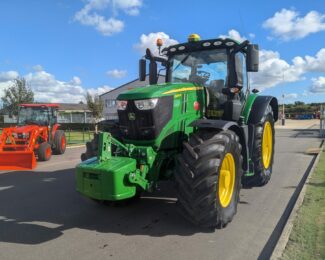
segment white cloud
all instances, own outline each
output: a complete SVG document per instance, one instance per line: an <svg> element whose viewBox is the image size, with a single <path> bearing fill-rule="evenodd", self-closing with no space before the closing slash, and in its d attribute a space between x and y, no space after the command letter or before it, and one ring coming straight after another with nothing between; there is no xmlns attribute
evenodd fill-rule
<svg viewBox="0 0 325 260"><path fill-rule="evenodd" d="M0 80L0 97L3 97L4 93L4 90L10 87L13 83L13 81L9 81L1 82ZM0 99L0 107L2 106L2 102Z"/></svg>
<svg viewBox="0 0 325 260"><path fill-rule="evenodd" d="M87 4L85 7L78 12L77 12L75 16L75 20L79 21L81 24L95 27L95 29L105 36L109 36L115 33L118 33L122 31L124 27L124 25L123 21L112 18L107 19L103 16L99 15L96 13L89 13L91 9L87 8Z"/></svg>
<svg viewBox="0 0 325 260"><path fill-rule="evenodd" d="M142 0L112 0L114 10L123 10L126 14L131 15L138 15L139 13L139 9L141 8L142 4Z"/></svg>
<svg viewBox="0 0 325 260"><path fill-rule="evenodd" d="M305 66L306 70L310 71L311 72L324 72L325 74L325 48L323 48L318 51L318 53L314 56L316 57L309 56L305 56L305 60L299 59L295 62L298 64L298 62L301 66Z"/></svg>
<svg viewBox="0 0 325 260"><path fill-rule="evenodd" d="M298 94L296 93L290 93L288 94L284 94L284 98L287 99L292 99L290 100L294 99L297 99L298 98Z"/></svg>
<svg viewBox="0 0 325 260"><path fill-rule="evenodd" d="M325 93L325 77L321 76L317 78L312 78L312 85L310 89L310 92L315 93Z"/></svg>
<svg viewBox="0 0 325 260"><path fill-rule="evenodd" d="M36 71L42 71L43 69L44 68L40 65L35 65L34 67L33 65L33 70Z"/></svg>
<svg viewBox="0 0 325 260"><path fill-rule="evenodd" d="M252 83L253 87L258 89L263 90L267 88L273 87L281 83L289 82L293 82L299 80L302 74L302 70L297 70L294 65L290 65L284 60L280 58L280 54L277 52L269 50L261 50L260 55L259 72L255 73L251 73Z"/></svg>
<svg viewBox="0 0 325 260"><path fill-rule="evenodd" d="M266 50L260 50L260 64L258 73L252 73L252 81L253 87L257 88L261 90L275 86L283 83L294 82L298 81L302 79L305 73L310 72L325 72L325 49L320 49L315 56L304 56L306 57L297 56L293 58L291 64L281 58L279 53L274 51Z"/></svg>
<svg viewBox="0 0 325 260"><path fill-rule="evenodd" d="M228 35L219 35L219 38L230 38L237 41L242 42L246 40L248 38L246 38L242 36L241 36L239 32L233 29L232 29L228 31ZM255 35L254 36L255 38Z"/></svg>
<svg viewBox="0 0 325 260"><path fill-rule="evenodd" d="M113 88L110 87L106 85L103 85L103 86L96 88L92 88L86 89L86 92L89 92L92 96L96 95L100 95L105 93L113 89Z"/></svg>
<svg viewBox="0 0 325 260"><path fill-rule="evenodd" d="M28 85L31 87L34 92L35 96L35 100L39 102L47 102L70 103L77 103L81 101L85 101L85 96L88 91L93 95L98 94L99 95L112 89L108 86L101 86L97 88L89 88L87 89L81 85L82 83L81 79L75 75L70 81L62 81L55 78L55 76L43 70L40 71L35 71L22 76L26 79ZM5 89L13 85L13 79L14 79L20 76L18 72L12 71L7 72L0 72L0 78L2 78L2 81L0 81L0 96L2 96Z"/></svg>
<svg viewBox="0 0 325 260"><path fill-rule="evenodd" d="M19 73L15 71L6 71L4 72L0 72L0 83L3 82L5 82L13 80L19 77Z"/></svg>
<svg viewBox="0 0 325 260"><path fill-rule="evenodd" d="M158 38L162 39L163 43L163 47L162 48L170 46L168 45L173 45L178 43L178 41L174 39L173 39L167 34L163 32L154 32L156 33L142 34L140 37L140 42L134 45L134 46L141 54L145 54L145 50L148 48L156 55L158 54L158 50L156 45L156 41Z"/></svg>
<svg viewBox="0 0 325 260"><path fill-rule="evenodd" d="M294 10L283 9L275 13L274 16L268 19L263 23L263 27L271 30L272 35L286 41L293 39L300 39L305 37L310 34L325 30L325 14L322 14L316 11L311 11L303 17L299 16L299 13Z"/></svg>
<svg viewBox="0 0 325 260"><path fill-rule="evenodd" d="M117 78L119 79L125 77L127 75L127 71L126 70L122 70L114 69L112 70L110 70L105 73L110 77L115 78Z"/></svg>
<svg viewBox="0 0 325 260"><path fill-rule="evenodd" d="M74 77L68 82L57 80L55 76L45 71L36 71L38 72L29 73L24 76L27 82L31 87L35 94L35 100L42 102L51 102L72 103L76 103L84 99L85 92L84 88L80 84L82 83L78 77Z"/></svg>
<svg viewBox="0 0 325 260"><path fill-rule="evenodd" d="M142 0L88 0L88 3L80 10L75 14L74 19L84 25L92 26L104 36L110 36L117 33L123 31L124 27L124 22L121 20L116 18L118 15L118 11L121 10L128 15L139 15L139 9L142 5ZM102 11L110 7L112 10L113 16L108 18L103 15L98 14L96 11Z"/></svg>
<svg viewBox="0 0 325 260"><path fill-rule="evenodd" d="M70 82L70 84L75 85L81 85L81 83L82 83L80 78L76 76L74 76Z"/></svg>

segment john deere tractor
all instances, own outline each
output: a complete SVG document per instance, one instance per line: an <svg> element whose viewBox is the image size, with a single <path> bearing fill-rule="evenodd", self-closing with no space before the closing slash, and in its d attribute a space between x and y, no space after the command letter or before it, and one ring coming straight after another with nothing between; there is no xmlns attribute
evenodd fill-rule
<svg viewBox="0 0 325 260"><path fill-rule="evenodd" d="M250 90L249 72L258 72L259 58L258 45L245 41L241 43L229 38L221 38L206 40L201 40L198 35L194 34L189 37L188 42L167 47L160 52L161 40L157 41L160 54L155 56L148 48L145 55L139 62L139 79L146 80L146 67L149 67L149 85L133 89L119 95L117 99L118 121L118 131L100 133L88 148L86 153L94 156L83 156L85 160L76 167L77 191L85 196L100 201L115 201L124 200L137 196L143 191L151 192L156 188L159 181L168 179L175 182L179 207L184 216L192 222L200 226L222 228L228 224L236 213L242 184L248 186L263 186L271 179L274 151L274 123L278 118L278 103L275 97L257 95L257 89ZM165 69L166 83L157 84L158 70Z"/></svg>

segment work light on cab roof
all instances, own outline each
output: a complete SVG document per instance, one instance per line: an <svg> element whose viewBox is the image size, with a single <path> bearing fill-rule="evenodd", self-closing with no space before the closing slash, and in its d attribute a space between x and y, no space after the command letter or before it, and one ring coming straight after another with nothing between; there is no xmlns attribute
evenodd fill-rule
<svg viewBox="0 0 325 260"><path fill-rule="evenodd" d="M188 42L196 42L201 40L201 37L197 34L190 34L188 38Z"/></svg>

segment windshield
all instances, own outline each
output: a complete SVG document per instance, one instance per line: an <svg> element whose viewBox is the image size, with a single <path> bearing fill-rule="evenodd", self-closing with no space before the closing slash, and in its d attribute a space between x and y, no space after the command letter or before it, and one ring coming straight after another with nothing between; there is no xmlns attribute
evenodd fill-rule
<svg viewBox="0 0 325 260"><path fill-rule="evenodd" d="M46 108L34 107L21 107L19 111L18 120L18 125L36 124L39 125L48 125L49 123L50 114L50 110Z"/></svg>
<svg viewBox="0 0 325 260"><path fill-rule="evenodd" d="M171 59L171 63L172 65L170 69L171 77L171 82L190 82L204 85L208 87L218 84L224 87L227 75L227 53L225 49L212 50L208 50L179 54L174 55Z"/></svg>

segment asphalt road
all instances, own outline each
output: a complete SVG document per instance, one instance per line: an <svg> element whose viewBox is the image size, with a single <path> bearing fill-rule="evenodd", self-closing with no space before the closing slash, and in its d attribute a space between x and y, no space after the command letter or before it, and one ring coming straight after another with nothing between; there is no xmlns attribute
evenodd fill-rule
<svg viewBox="0 0 325 260"><path fill-rule="evenodd" d="M82 148L69 149L64 156L54 156L48 163L40 163L34 172L0 172L0 259L149 259L246 259L267 258L271 252L277 236L287 214L285 210L301 179L314 157L303 153L307 148L320 146L321 140L316 138L317 132L313 130L276 130L276 151L273 175L269 184L264 187L242 190L237 214L232 222L224 230L210 230L194 227L180 216L177 211L172 183L161 183L160 190L152 194L147 194L138 202L124 206L114 207L98 204L79 195L75 190L74 167L78 162Z"/></svg>

